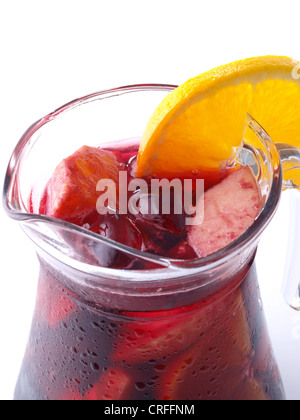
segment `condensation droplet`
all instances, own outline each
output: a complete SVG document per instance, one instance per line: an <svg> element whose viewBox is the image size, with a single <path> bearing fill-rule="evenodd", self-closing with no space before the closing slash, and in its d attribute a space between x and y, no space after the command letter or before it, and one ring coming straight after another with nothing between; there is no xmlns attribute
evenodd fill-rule
<svg viewBox="0 0 300 420"><path fill-rule="evenodd" d="M146 387L146 384L142 382L139 382L135 383L135 386L138 391L144 391Z"/></svg>

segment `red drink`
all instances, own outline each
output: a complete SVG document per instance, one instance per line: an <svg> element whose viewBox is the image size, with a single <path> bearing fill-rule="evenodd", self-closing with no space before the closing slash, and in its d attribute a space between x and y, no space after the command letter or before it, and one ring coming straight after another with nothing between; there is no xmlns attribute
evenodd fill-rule
<svg viewBox="0 0 300 420"><path fill-rule="evenodd" d="M87 287L81 276L75 288L70 275L41 258L41 268L36 307L29 341L15 393L15 399L136 400L207 400L211 399L254 400L279 400L284 398L284 392L267 333L253 261L255 251L249 252L242 265L236 256L221 269L218 275L219 281L212 284L207 276L203 279L195 274L193 278L201 287L192 287L188 276L177 277L177 290L155 288L150 284L130 292L120 290L111 295L103 286L102 291ZM109 239L147 253L163 257L192 261L199 257L201 243L190 239L192 231L185 226L183 214L135 216L119 214L100 215L95 208L87 213L82 212L69 218L68 211L61 218ZM86 242L78 240L77 248L93 262L105 263L110 268L119 270L128 269L148 272L155 268L155 261L128 256L111 248L109 252L87 246ZM130 147L110 149L121 168L127 172L128 184L134 177L134 165L138 147ZM40 208L41 214L47 214L49 203L49 188L43 198ZM220 237L211 238L212 246L224 239ZM73 237L66 233L64 239L66 243L74 241ZM246 182L241 188L248 191L253 187Z"/></svg>
<svg viewBox="0 0 300 420"><path fill-rule="evenodd" d="M148 400L194 400L201 399L256 400L283 399L284 395L278 371L270 346L260 303L254 266L243 279L233 280L234 288L221 291L218 295L195 304L162 311L129 312L123 311L113 312L106 308L96 309L88 306L85 302L79 301L50 274L45 265L41 272L38 295L38 301L26 354L15 392L15 399L55 399Z"/></svg>

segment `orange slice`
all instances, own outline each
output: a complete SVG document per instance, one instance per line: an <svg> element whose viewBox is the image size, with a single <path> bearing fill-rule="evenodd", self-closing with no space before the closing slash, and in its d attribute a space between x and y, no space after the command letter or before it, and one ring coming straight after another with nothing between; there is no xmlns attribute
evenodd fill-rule
<svg viewBox="0 0 300 420"><path fill-rule="evenodd" d="M242 144L247 113L251 114L265 129L274 141L296 145L300 145L300 76L298 72L300 63L288 57L266 56L242 60L216 68L192 79L181 85L167 96L157 108L147 124L140 146L137 165L137 176L169 176L183 174L189 174L193 171L217 172L224 168L234 155L235 151Z"/></svg>

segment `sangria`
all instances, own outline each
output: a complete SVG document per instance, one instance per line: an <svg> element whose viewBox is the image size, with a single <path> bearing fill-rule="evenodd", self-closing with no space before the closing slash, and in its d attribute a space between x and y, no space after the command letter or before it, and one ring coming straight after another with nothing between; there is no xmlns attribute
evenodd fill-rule
<svg viewBox="0 0 300 420"><path fill-rule="evenodd" d="M249 255L244 266L231 262L232 268L217 286L203 284L200 290L195 289L193 298L186 298L181 292L157 295L154 302L151 296L151 289L141 308L133 310L137 296L120 297L97 295L93 301L79 293L70 284L68 276L44 258L40 257L41 267L34 318L25 356L15 392L15 399L78 400L282 400L284 393L268 337L253 260L255 251ZM170 214L143 212L120 214L118 194L114 197L115 209L101 215L95 201L100 194L95 187L100 179L110 179L116 183L116 193L120 190L119 172L126 173L127 201L140 192L140 187L128 188L131 181L136 179L136 165L139 148L138 139L98 148L83 147L57 166L39 203L39 213L66 221L108 239L145 253L179 261L193 261L221 250L241 235L253 222L263 207L262 196L252 169L241 164L224 168L217 179L206 175L205 182L203 222L186 225L186 213L176 214L175 201L184 199L184 194L170 194ZM103 265L103 258L107 267L118 270L138 270L142 274L156 268L154 262L129 257L111 248L109 255L78 241L76 247L91 260ZM156 196L150 189L152 177L146 177L145 181L149 187L149 194L140 194L136 202L159 207L162 205L162 188ZM191 194L195 195L195 182L204 174L195 172L190 178ZM73 236L66 232L63 239L66 243L74 241ZM34 199L31 194L29 206L33 213ZM184 285L185 277L178 280Z"/></svg>
<svg viewBox="0 0 300 420"><path fill-rule="evenodd" d="M287 57L267 56L242 60L213 69L179 85L136 85L95 93L70 102L36 122L25 133L16 147L9 165L5 181L4 203L9 216L17 220L36 247L41 268L34 316L24 359L15 392L15 399L76 400L282 400L285 395L267 331L255 268L255 256L260 237L276 212L283 188L299 189L299 142L300 120L296 105L300 103L299 78L295 77L300 62ZM289 304L299 310L299 258L294 258L294 249L299 249L299 202L294 213L285 295Z"/></svg>

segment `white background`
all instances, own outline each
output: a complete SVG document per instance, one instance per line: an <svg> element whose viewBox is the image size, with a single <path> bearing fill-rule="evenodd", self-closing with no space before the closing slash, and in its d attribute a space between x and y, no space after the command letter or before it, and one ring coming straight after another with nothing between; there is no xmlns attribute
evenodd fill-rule
<svg viewBox="0 0 300 420"><path fill-rule="evenodd" d="M105 1L81 0L12 0L0 2L0 180L4 180L4 175L9 158L17 141L30 124L68 101L92 92L129 84L146 83L163 83L178 84L212 67L246 57L269 54L286 55L300 60L299 0L222 1L168 0L115 0ZM32 245L16 223L8 219L1 206L0 213L0 321L1 325L0 352L0 399L11 399L25 346L33 308L38 265ZM258 268L261 286L270 332L289 399L300 399L300 314L288 308L283 301L280 291L287 240L288 198L285 193L282 205L277 216L265 233L260 246L258 256Z"/></svg>

